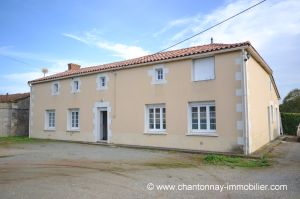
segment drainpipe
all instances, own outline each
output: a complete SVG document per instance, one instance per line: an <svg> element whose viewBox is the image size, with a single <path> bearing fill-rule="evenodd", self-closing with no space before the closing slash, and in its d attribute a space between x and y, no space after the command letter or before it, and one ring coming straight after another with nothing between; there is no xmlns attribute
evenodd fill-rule
<svg viewBox="0 0 300 199"><path fill-rule="evenodd" d="M243 96L244 114L244 138L245 140L244 145L245 143L244 151L245 155L249 155L251 150L250 151L250 147L249 138L250 140L249 131L249 124L248 105L248 94L247 75L247 62L249 58L248 56L247 58L247 53L243 48L242 50L242 66L243 84L243 88L244 92Z"/></svg>
<svg viewBox="0 0 300 199"><path fill-rule="evenodd" d="M29 127L28 131L29 129L28 136L30 139L31 135L31 130L32 126L31 128L32 114L32 86L29 82L28 85L30 87L30 91L29 106L29 122L28 129Z"/></svg>

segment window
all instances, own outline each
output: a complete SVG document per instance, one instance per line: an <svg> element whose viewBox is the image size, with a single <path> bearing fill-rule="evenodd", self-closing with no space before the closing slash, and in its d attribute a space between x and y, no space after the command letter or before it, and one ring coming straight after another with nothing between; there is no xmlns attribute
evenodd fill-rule
<svg viewBox="0 0 300 199"><path fill-rule="evenodd" d="M160 64L155 66L150 70L148 71L148 75L152 77L152 81L151 84L163 84L167 83L166 77L166 73L167 75L169 71L167 67L166 69L163 64Z"/></svg>
<svg viewBox="0 0 300 199"><path fill-rule="evenodd" d="M147 130L149 130L151 132L162 132L166 130L166 110L165 105L159 104L161 105L147 105L147 124L146 122Z"/></svg>
<svg viewBox="0 0 300 199"><path fill-rule="evenodd" d="M274 115L273 111L274 113L273 109L273 105L271 105L271 117L270 115L272 124L274 121L274 116L272 115Z"/></svg>
<svg viewBox="0 0 300 199"><path fill-rule="evenodd" d="M81 83L79 79L77 78L75 79L73 79L71 83L72 94L73 93L80 92L80 85Z"/></svg>
<svg viewBox="0 0 300 199"><path fill-rule="evenodd" d="M106 85L105 77L100 77L100 85L101 87L105 87Z"/></svg>
<svg viewBox="0 0 300 199"><path fill-rule="evenodd" d="M163 80L164 78L163 68L159 68L155 69L156 80Z"/></svg>
<svg viewBox="0 0 300 199"><path fill-rule="evenodd" d="M79 130L80 126L79 110L80 109L69 109L69 122L68 120L69 124L68 126L69 128L67 129L72 130Z"/></svg>
<svg viewBox="0 0 300 199"><path fill-rule="evenodd" d="M100 74L102 75L98 75L97 78L97 90L106 90L108 87L108 76L104 74Z"/></svg>
<svg viewBox="0 0 300 199"><path fill-rule="evenodd" d="M215 79L215 68L214 57L209 57L207 58L197 59L193 61L193 81L210 80Z"/></svg>
<svg viewBox="0 0 300 199"><path fill-rule="evenodd" d="M200 133L215 132L216 130L216 110L215 105L212 101L207 103L191 103L189 107L190 107L190 129L192 133Z"/></svg>
<svg viewBox="0 0 300 199"><path fill-rule="evenodd" d="M55 110L46 110L45 125L45 129L48 130L54 130L55 128Z"/></svg>
<svg viewBox="0 0 300 199"><path fill-rule="evenodd" d="M51 91L52 95L58 95L59 93L59 91L60 87L59 82L54 82L51 87Z"/></svg>

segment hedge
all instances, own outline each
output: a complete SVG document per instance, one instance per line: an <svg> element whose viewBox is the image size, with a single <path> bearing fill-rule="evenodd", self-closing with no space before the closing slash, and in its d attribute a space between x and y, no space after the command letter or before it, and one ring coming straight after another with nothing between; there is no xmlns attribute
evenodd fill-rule
<svg viewBox="0 0 300 199"><path fill-rule="evenodd" d="M292 135L296 135L297 133L297 128L300 123L300 113L281 113L281 115L283 130L284 134Z"/></svg>

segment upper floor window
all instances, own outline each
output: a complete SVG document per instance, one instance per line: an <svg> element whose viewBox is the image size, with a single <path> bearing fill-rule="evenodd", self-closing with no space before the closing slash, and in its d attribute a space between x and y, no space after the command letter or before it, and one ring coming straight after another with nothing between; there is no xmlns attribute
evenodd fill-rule
<svg viewBox="0 0 300 199"><path fill-rule="evenodd" d="M52 82L51 90L51 94L54 95L59 95L60 86L59 82L54 82L53 84Z"/></svg>
<svg viewBox="0 0 300 199"><path fill-rule="evenodd" d="M72 80L71 85L71 89L72 93L80 92L80 89L81 83L79 79L80 78L76 78Z"/></svg>
<svg viewBox="0 0 300 199"><path fill-rule="evenodd" d="M200 102L198 103L190 103L189 108L190 108L189 113L189 118L190 116L189 122L191 133L208 133L215 132L216 128L216 110L215 103L213 102Z"/></svg>
<svg viewBox="0 0 300 199"><path fill-rule="evenodd" d="M45 129L48 130L54 130L55 128L55 110L46 110L45 117Z"/></svg>
<svg viewBox="0 0 300 199"><path fill-rule="evenodd" d="M163 84L167 82L166 78L166 74L169 72L168 68L165 68L164 65L160 64L161 65L157 65L152 69L148 71L148 75L152 77L152 82L150 83L155 84Z"/></svg>
<svg viewBox="0 0 300 199"><path fill-rule="evenodd" d="M209 57L207 58L203 58L194 60L193 63L193 81L210 80L215 79L215 64L214 57Z"/></svg>
<svg viewBox="0 0 300 199"><path fill-rule="evenodd" d="M157 68L156 70L155 68L155 72L156 80L163 80L164 78L163 68Z"/></svg>
<svg viewBox="0 0 300 199"><path fill-rule="evenodd" d="M97 90L106 90L108 87L108 75L104 74L101 74L97 76Z"/></svg>
<svg viewBox="0 0 300 199"><path fill-rule="evenodd" d="M164 104L155 104L151 105L147 105L146 108L147 123L145 125L147 126L147 130L151 132L164 132L166 129L166 109Z"/></svg>

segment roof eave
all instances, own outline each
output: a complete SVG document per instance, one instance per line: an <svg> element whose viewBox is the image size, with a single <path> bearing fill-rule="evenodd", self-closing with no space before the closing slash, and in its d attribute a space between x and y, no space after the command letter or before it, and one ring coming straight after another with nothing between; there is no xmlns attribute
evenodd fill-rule
<svg viewBox="0 0 300 199"><path fill-rule="evenodd" d="M138 64L128 65L130 66L124 66L116 68L111 68L104 70L99 70L90 72L82 73L60 77L38 81L29 81L28 84L31 85L59 80L77 77L80 76L90 75L100 73L111 71L123 70L137 67L151 65L164 63L182 60L189 59L194 59L198 58L211 56L228 52L239 51L237 50L246 49L244 48L248 46L238 46L240 47L236 47L227 49L212 51L204 53L195 54L193 55L185 56L174 58L162 60L150 62Z"/></svg>
<svg viewBox="0 0 300 199"><path fill-rule="evenodd" d="M248 51L253 57L262 67L270 76L270 78L275 89L275 91L277 95L278 99L280 99L281 98L279 92L278 88L276 84L273 76L273 72L272 70L266 62L260 55L255 48L251 45L247 46L243 48Z"/></svg>

